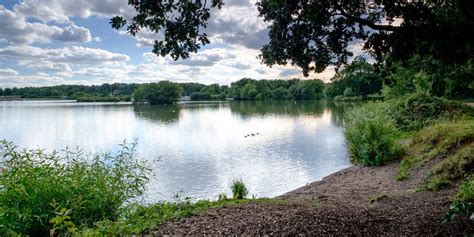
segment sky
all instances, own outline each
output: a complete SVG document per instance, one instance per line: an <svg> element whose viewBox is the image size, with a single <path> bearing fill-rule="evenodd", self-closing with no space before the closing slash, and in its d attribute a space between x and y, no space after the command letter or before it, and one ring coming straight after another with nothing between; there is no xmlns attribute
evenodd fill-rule
<svg viewBox="0 0 474 237"><path fill-rule="evenodd" d="M205 46L188 59L175 61L168 57L160 57L151 53L153 43L157 35L147 30L142 30L135 38L120 30L113 30L108 22L112 16L121 15L130 19L134 14L134 10L127 5L128 0L0 0L0 88L34 86L47 86L65 84L83 84L87 85L119 82L124 83L141 83L165 80L177 82L196 82L206 84L227 84L245 77L257 79L281 79L304 78L301 69L297 67L276 65L271 68L262 64L258 58L259 50L268 40L268 24L259 18L255 4L256 0L226 0L222 9L212 11L208 27L204 32L210 36L211 44ZM310 74L309 79L319 78L328 81L334 74L334 68L329 68L320 74Z"/></svg>

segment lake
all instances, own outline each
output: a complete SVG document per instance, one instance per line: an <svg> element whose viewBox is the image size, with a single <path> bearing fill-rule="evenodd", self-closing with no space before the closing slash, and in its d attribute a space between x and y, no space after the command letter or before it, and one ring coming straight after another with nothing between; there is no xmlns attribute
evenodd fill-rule
<svg viewBox="0 0 474 237"><path fill-rule="evenodd" d="M219 194L224 192L230 195L229 186L233 179L241 178L247 186L250 194L259 197L273 197L300 187L351 165L349 159L341 122L346 105L323 101L313 101L297 102L292 101L274 102L253 101L249 102L232 101L228 102L186 103L170 106L136 106L125 103L78 103L71 101L0 101L0 139L5 139L13 142L21 148L44 148L48 151L64 149L66 146L74 148L78 146L88 152L96 152L117 151L123 141L138 141L137 150L141 158L154 161L151 166L156 175L150 182L146 197L146 201L171 200L177 194L182 197L188 196L194 199L216 199Z"/></svg>

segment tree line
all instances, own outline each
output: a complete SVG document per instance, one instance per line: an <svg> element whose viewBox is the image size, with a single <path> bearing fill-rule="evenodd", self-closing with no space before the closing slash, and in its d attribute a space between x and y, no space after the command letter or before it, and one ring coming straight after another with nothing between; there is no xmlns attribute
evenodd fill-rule
<svg viewBox="0 0 474 237"><path fill-rule="evenodd" d="M445 65L433 58L415 55L407 62L392 62L381 65L371 64L362 57L357 57L348 65L340 70L326 83L319 79L259 80L244 78L227 85L212 84L208 85L197 83L177 83L166 81L161 81L156 83L136 84L115 83L96 86L74 85L65 85L42 87L8 88L0 89L0 95L4 96L15 95L25 98L54 98L73 99L81 102L108 101L134 101L138 103L163 104L171 104L184 97L191 100L224 100L228 99L239 100L315 100L325 98L337 100L356 100L393 98L415 92L422 92L438 96L459 99L472 99L474 94L474 62L470 60L455 67Z"/></svg>

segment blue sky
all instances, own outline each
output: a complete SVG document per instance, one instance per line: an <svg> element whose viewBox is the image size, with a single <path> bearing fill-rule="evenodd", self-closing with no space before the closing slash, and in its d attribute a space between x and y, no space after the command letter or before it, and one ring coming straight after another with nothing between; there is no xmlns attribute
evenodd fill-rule
<svg viewBox="0 0 474 237"><path fill-rule="evenodd" d="M120 15L130 19L134 12L127 4L128 0L105 0L99 1L77 0L1 0L0 8L0 87L45 86L63 84L96 84L120 82L132 82L139 83L166 80L181 82L197 82L207 84L215 83L226 84L244 77L259 79L290 78L303 78L301 69L290 66L275 66L271 68L261 64L257 57L260 48L267 40L267 24L258 15L254 0L228 0L222 9L213 11L206 33L210 36L211 44L206 46L186 60L173 61L170 57L157 57L151 53L151 44L159 36L147 30L142 31L134 38L121 31L113 30L108 23L111 16ZM319 78L327 81L335 73L331 67L320 74L313 74L308 78Z"/></svg>

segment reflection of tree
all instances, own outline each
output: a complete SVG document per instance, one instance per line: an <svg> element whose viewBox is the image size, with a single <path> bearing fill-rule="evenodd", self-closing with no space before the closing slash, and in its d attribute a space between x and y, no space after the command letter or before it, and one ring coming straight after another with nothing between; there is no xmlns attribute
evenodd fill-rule
<svg viewBox="0 0 474 237"><path fill-rule="evenodd" d="M342 102L328 101L326 105L332 112L332 118L335 123L343 127L345 115L350 109L355 107L356 106L361 104L363 102Z"/></svg>
<svg viewBox="0 0 474 237"><path fill-rule="evenodd" d="M133 111L134 109L134 113L140 117L153 121L157 121L163 123L171 123L176 122L179 118L179 114L181 109L180 106L176 105L153 105L155 106L147 105L135 105Z"/></svg>
<svg viewBox="0 0 474 237"><path fill-rule="evenodd" d="M326 101L260 101L235 101L230 103L231 112L241 115L245 117L249 116L262 115L297 115L304 114L317 115L321 115L326 107Z"/></svg>

